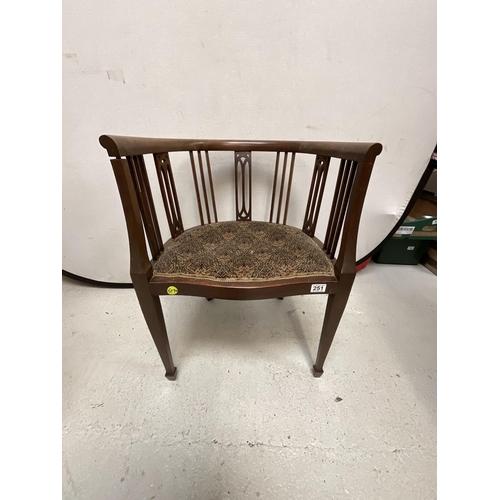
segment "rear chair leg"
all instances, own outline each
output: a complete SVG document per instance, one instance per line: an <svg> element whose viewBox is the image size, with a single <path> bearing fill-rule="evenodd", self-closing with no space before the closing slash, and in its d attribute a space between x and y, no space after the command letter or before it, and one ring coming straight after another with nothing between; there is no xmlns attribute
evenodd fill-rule
<svg viewBox="0 0 500 500"><path fill-rule="evenodd" d="M133 275L132 279L137 296L145 319L155 344L166 370L166 378L170 380L175 380L177 374L177 370L173 362L168 338L162 309L159 297L151 295L147 278L145 275Z"/></svg>
<svg viewBox="0 0 500 500"><path fill-rule="evenodd" d="M315 365L313 367L313 373L314 377L320 377L323 373L323 365L328 353L339 324L346 306L350 291L350 287L346 292L345 290L335 295L329 295L326 309L322 331Z"/></svg>

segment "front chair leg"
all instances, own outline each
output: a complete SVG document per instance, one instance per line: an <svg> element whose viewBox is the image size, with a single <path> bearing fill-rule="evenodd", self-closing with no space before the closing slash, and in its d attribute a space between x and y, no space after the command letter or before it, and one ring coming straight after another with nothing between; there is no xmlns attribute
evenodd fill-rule
<svg viewBox="0 0 500 500"><path fill-rule="evenodd" d="M133 275L132 279L137 296L145 319L155 344L166 370L166 378L170 380L175 380L177 374L177 370L173 362L162 309L159 297L151 295L147 278L145 275Z"/></svg>
<svg viewBox="0 0 500 500"><path fill-rule="evenodd" d="M341 291L335 295L329 295L326 309L322 331L315 365L313 367L313 373L314 377L320 377L323 373L323 365L328 353L342 316L346 306L350 291L350 289Z"/></svg>

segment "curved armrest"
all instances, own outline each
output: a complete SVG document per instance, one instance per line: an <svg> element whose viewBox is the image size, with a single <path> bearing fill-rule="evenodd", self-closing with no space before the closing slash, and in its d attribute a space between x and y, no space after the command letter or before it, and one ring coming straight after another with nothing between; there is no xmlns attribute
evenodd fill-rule
<svg viewBox="0 0 500 500"><path fill-rule="evenodd" d="M202 139L169 139L103 135L99 139L100 144L108 151L109 156L118 158L127 156L180 151L197 151L201 150L220 151L257 151L305 153L318 155L322 155L350 160L359 161L367 155L375 157L382 152L382 145L378 143L352 142L285 141L222 140Z"/></svg>

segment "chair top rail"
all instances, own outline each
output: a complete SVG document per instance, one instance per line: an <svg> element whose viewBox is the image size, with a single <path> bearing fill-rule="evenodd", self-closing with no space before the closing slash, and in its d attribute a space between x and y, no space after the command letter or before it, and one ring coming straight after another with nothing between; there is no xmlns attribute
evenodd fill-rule
<svg viewBox="0 0 500 500"><path fill-rule="evenodd" d="M99 139L100 144L107 150L109 156L117 158L129 156L158 153L163 153L181 151L251 151L290 152L321 155L356 161L360 161L367 155L375 157L382 152L382 145L378 143L364 142L321 142L315 141L241 140L186 139L158 138L132 137L126 136L102 135Z"/></svg>

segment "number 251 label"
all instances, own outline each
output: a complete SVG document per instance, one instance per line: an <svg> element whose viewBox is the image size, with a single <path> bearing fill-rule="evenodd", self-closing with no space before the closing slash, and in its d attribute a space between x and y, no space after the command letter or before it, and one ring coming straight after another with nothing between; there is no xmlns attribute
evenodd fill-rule
<svg viewBox="0 0 500 500"><path fill-rule="evenodd" d="M313 293L319 293L326 292L326 284L315 284L311 285L311 289L310 292Z"/></svg>

